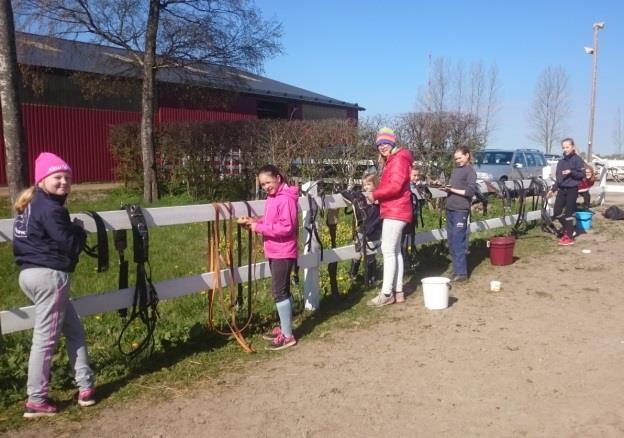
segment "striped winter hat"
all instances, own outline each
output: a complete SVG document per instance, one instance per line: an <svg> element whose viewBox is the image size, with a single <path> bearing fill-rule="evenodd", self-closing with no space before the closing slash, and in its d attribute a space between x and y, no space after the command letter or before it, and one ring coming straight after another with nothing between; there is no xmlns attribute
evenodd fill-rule
<svg viewBox="0 0 624 438"><path fill-rule="evenodd" d="M393 147L397 146L396 145L396 136L395 131L389 128L385 127L379 130L376 137L376 148L383 144L387 144Z"/></svg>

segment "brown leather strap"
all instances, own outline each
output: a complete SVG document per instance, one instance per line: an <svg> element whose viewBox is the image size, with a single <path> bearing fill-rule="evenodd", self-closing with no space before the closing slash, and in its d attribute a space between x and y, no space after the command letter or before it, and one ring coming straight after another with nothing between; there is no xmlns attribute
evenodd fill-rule
<svg viewBox="0 0 624 438"><path fill-rule="evenodd" d="M208 322L210 327L220 334L233 337L246 352L251 353L255 351L243 335L243 330L248 327L251 320L251 307L249 307L249 313L241 328L238 323L236 309L237 289L234 279L234 274L237 268L234 263L233 250L232 229L234 225L233 210L231 203L226 207L230 213L224 229L224 251L222 251L221 231L219 227L222 213L222 204L212 203L215 213L215 219L213 223L208 223L209 237L207 253L208 257L208 270L213 273L213 283L208 295ZM230 332L222 331L215 323L215 301L219 301L219 307L223 318ZM223 289L221 278L221 265L229 266L226 272L228 282L227 292Z"/></svg>

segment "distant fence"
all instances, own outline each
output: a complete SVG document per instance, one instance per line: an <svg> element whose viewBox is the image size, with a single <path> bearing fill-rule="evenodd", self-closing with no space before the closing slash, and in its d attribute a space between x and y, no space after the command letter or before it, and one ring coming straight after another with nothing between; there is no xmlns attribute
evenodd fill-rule
<svg viewBox="0 0 624 438"><path fill-rule="evenodd" d="M320 266L324 264L360 258L354 244L332 249L324 249L321 254L320 245L315 240L315 236L311 236L313 245L297 258L299 266L304 269L304 298L308 307L317 308L320 301ZM211 204L176 207L144 208L143 211L148 227L157 227L215 221L215 207ZM82 317L132 307L134 286L80 297L72 300L77 312ZM205 272L200 274L161 281L154 285L161 300L188 295L212 288L214 272ZM0 311L0 333L12 333L32 328L34 321L34 305L20 308ZM99 212L108 230L132 229L125 210ZM518 218L516 214L470 223L470 231L474 232L514 225ZM254 215L263 215L265 201L251 201L247 203L233 202L231 214L235 217L249 215L248 204ZM322 199L316 196L312 187L311 194L318 204L326 209L335 209L347 207L340 194L327 195ZM415 244L422 244L446 239L446 229L437 229L416 233ZM303 238L306 242L309 237L305 228L311 221L309 202L306 197L300 197L298 203L303 215L304 231ZM0 223L0 242L8 242L12 240L12 231L13 219L2 219ZM252 278L258 280L272 276L267 261L254 264ZM606 193L612 190L606 183L606 172L601 177L599 188L594 189L594 193L599 193L601 203ZM246 282L248 278L247 266L240 266L234 275L233 282L238 283ZM93 219L83 214L76 214L71 217L77 217L84 221L85 229L90 232L96 231ZM541 210L526 212L524 220L532 221L541 219ZM220 272L222 285L227 285L229 281L229 270L225 269ZM431 187L433 198L445 197L447 193ZM229 211L224 208L219 211L221 220L231 217ZM481 184L482 192L492 192L491 185ZM512 181L507 181L506 186L511 189L517 188ZM617 186L617 192L624 192L624 187ZM530 181L524 180L523 185L528 188Z"/></svg>

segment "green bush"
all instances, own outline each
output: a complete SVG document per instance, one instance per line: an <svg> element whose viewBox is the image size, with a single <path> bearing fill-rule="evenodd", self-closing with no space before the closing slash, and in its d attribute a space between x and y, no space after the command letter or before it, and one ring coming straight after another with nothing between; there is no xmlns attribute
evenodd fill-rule
<svg viewBox="0 0 624 438"><path fill-rule="evenodd" d="M329 160L342 163L364 158L370 154L370 146L361 141L356 124L348 120L297 121L276 120L251 120L247 121L227 122L216 121L195 123L175 123L159 125L156 134L156 168L160 191L174 196L185 194L192 199L227 200L238 200L250 198L255 181L255 171L264 164L271 163L288 172L295 161L305 164L300 167L301 177L314 178L322 177L326 166L318 165ZM125 124L112 127L110 150L116 162L116 176L128 186L142 187L142 173L139 124ZM346 165L334 165L333 174L338 177L353 177ZM234 174L227 169L231 160L240 164L240 173ZM311 162L320 163L315 165L306 164Z"/></svg>

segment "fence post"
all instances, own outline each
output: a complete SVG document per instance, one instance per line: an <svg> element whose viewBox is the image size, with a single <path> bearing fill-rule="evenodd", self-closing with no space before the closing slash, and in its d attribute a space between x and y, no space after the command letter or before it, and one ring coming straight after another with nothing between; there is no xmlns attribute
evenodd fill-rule
<svg viewBox="0 0 624 438"><path fill-rule="evenodd" d="M320 304L320 269L321 248L320 243L312 231L313 227L318 225L316 218L312 210L310 205L302 212L303 228L303 242L306 243L310 242L310 244L304 244L304 255L310 253L317 253L317 263L314 267L304 268L304 305L306 310L314 311L318 309ZM308 181L302 185L302 193L313 198L318 195L318 181Z"/></svg>
<svg viewBox="0 0 624 438"><path fill-rule="evenodd" d="M326 221L329 231L332 249L337 247L337 243L336 241L337 235L338 213L338 209L328 209L326 212ZM339 294L337 278L337 262L334 262L327 265L328 272L330 285L330 289L332 298L337 298Z"/></svg>
<svg viewBox="0 0 624 438"><path fill-rule="evenodd" d="M607 185L607 178L608 172L606 164L605 166L602 166L600 176L599 175L600 182L599 187L601 188L601 192L599 196L599 200L598 205L602 205L605 201L606 197Z"/></svg>

